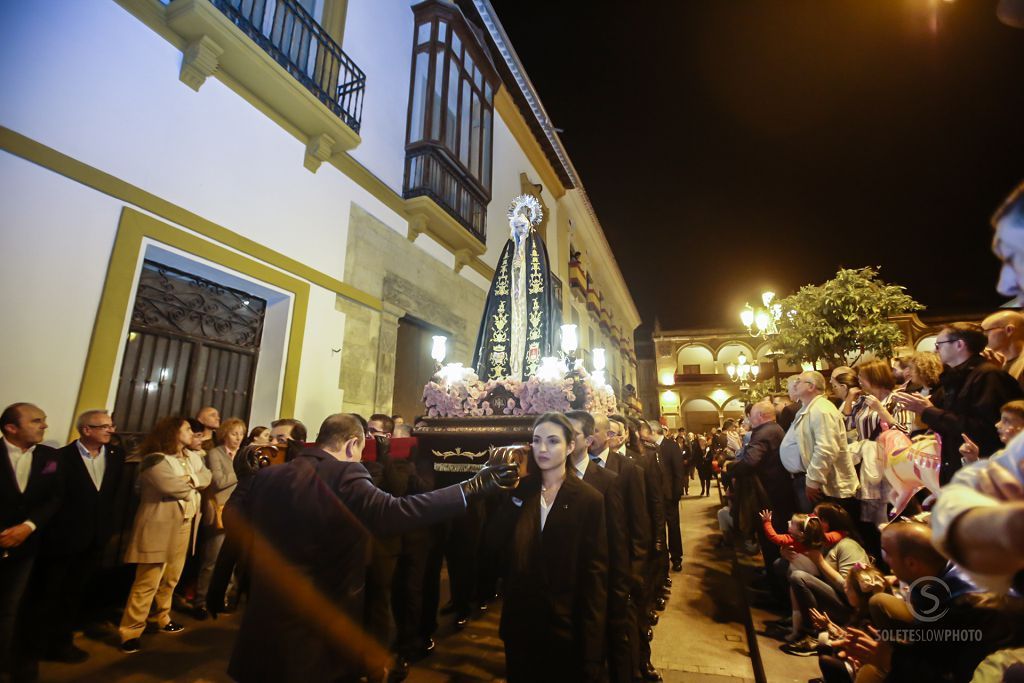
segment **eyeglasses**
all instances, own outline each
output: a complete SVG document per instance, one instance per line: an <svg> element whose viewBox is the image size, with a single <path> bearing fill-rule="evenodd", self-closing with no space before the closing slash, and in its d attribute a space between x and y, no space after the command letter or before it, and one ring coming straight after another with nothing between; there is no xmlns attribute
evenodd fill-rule
<svg viewBox="0 0 1024 683"><path fill-rule="evenodd" d="M946 344L953 343L961 340L957 339L952 339L950 340L940 340L935 342L935 346L937 347L943 344Z"/></svg>
<svg viewBox="0 0 1024 683"><path fill-rule="evenodd" d="M93 425L83 425L86 427L92 429L113 431L116 425L107 423L109 424Z"/></svg>

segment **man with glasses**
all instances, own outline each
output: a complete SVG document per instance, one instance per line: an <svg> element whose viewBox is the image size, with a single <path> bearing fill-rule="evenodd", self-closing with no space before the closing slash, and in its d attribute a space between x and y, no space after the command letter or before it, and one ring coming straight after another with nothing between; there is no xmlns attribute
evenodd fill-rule
<svg viewBox="0 0 1024 683"><path fill-rule="evenodd" d="M985 331L979 324L961 322L948 325L942 329L936 341L936 350L946 368L940 379L944 392L941 405L933 405L929 398L902 392L895 393L896 400L907 409L920 416L923 423L941 436L941 458L940 481L944 486L962 465L959 450L965 435L978 445L981 457L988 457L1002 446L994 424L999 420L1001 405L1022 396L1021 386L1009 374L981 356L988 341Z"/></svg>
<svg viewBox="0 0 1024 683"><path fill-rule="evenodd" d="M987 317L982 323L982 331L987 335L987 347L983 354L986 359L999 366L1020 382L1024 381L1024 315L1017 311L1009 310L1002 310Z"/></svg>
<svg viewBox="0 0 1024 683"><path fill-rule="evenodd" d="M40 629L34 637L45 660L71 663L85 661L89 654L73 645L73 630L78 620L81 604L102 563L102 553L113 531L114 509L122 479L125 453L111 441L116 429L108 410L96 409L81 413L76 422L79 438L57 451L60 466L64 474L64 490L59 511L42 535L42 548L34 573L39 592L37 616Z"/></svg>
<svg viewBox="0 0 1024 683"><path fill-rule="evenodd" d="M305 447L307 432L305 425L299 420L292 418L283 418L271 422L270 444L286 450L286 460L290 461L298 451Z"/></svg>
<svg viewBox="0 0 1024 683"><path fill-rule="evenodd" d="M790 395L802 404L779 447L781 462L791 476L797 504L801 512L810 512L815 504L827 498L835 501L846 509L853 519L859 519L859 503L855 497L859 482L847 447L846 428L842 414L826 397L826 380L820 372L808 371L800 374L789 386Z"/></svg>
<svg viewBox="0 0 1024 683"><path fill-rule="evenodd" d="M372 414L367 423L367 432L369 436L376 437L391 438L394 430L395 424L394 420L390 416L383 414Z"/></svg>

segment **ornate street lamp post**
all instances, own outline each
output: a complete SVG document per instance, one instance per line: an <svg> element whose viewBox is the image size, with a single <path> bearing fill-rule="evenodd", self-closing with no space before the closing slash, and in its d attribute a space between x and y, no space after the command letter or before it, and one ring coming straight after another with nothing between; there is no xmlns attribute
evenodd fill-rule
<svg viewBox="0 0 1024 683"><path fill-rule="evenodd" d="M747 303L740 313L740 318L748 333L751 337L769 340L779 333L778 324L782 314L781 304L774 302L775 296L774 292L764 291L761 296L763 307L753 308ZM765 355L772 360L774 381L776 392L781 389L778 360L782 354L773 349ZM756 380L756 371L753 376Z"/></svg>

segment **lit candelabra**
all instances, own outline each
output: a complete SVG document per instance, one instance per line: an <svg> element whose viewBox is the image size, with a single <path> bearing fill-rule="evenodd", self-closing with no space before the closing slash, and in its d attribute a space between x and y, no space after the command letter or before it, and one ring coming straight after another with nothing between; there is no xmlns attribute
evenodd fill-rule
<svg viewBox="0 0 1024 683"><path fill-rule="evenodd" d="M767 291L762 294L763 307L753 308L748 303L740 313L740 317L749 334L753 337L768 337L778 334L778 322L781 318L782 312L782 306L778 303L773 303L775 296L774 292Z"/></svg>
<svg viewBox="0 0 1024 683"><path fill-rule="evenodd" d="M749 388L749 382L757 379L760 369L759 365L748 363L746 356L741 353L738 358L737 363L730 363L726 368L727 373L732 381L740 385L741 389L745 390Z"/></svg>

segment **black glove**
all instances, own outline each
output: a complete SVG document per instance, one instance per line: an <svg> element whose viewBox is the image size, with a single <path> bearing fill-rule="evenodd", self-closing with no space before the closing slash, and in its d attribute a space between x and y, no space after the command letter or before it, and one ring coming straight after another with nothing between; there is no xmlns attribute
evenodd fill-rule
<svg viewBox="0 0 1024 683"><path fill-rule="evenodd" d="M495 493L500 490L514 487L518 480L518 465L511 463L501 463L489 462L470 479L460 484L468 504L474 498L487 496Z"/></svg>

